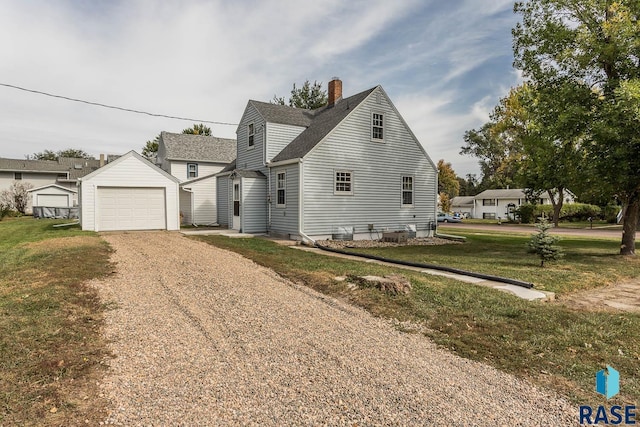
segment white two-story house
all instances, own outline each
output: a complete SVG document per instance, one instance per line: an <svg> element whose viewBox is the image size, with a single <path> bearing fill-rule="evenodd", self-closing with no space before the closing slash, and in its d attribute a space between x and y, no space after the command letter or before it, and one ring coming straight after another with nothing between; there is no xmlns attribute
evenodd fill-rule
<svg viewBox="0 0 640 427"><path fill-rule="evenodd" d="M183 223L205 225L217 223L216 194L216 183L215 174L223 170L236 156L236 140L209 136L162 132L159 141L156 162L162 169L180 180L180 212Z"/></svg>
<svg viewBox="0 0 640 427"><path fill-rule="evenodd" d="M295 239L312 240L327 238L378 239L383 231L414 230L418 236L428 236L435 230L437 203L437 168L383 89L378 86L346 98L342 98L342 81L335 79L328 84L328 105L313 111L255 101L248 102L237 130L237 160L217 175L217 220L222 225L249 233L263 233Z"/></svg>

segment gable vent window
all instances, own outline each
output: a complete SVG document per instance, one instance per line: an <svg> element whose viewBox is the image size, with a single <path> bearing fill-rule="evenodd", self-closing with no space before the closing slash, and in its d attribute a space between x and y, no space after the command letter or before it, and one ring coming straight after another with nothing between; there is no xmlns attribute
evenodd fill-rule
<svg viewBox="0 0 640 427"><path fill-rule="evenodd" d="M249 124L248 127L248 147L253 147L255 142L254 139L255 134L254 129L254 124Z"/></svg>
<svg viewBox="0 0 640 427"><path fill-rule="evenodd" d="M353 195L353 177L351 171L335 171L335 177L334 194L341 195Z"/></svg>
<svg viewBox="0 0 640 427"><path fill-rule="evenodd" d="M189 179L198 177L198 164L194 163L188 163L187 166L187 178Z"/></svg>
<svg viewBox="0 0 640 427"><path fill-rule="evenodd" d="M413 176L402 176L402 205L406 207L413 206L414 199Z"/></svg>
<svg viewBox="0 0 640 427"><path fill-rule="evenodd" d="M383 141L383 129L384 121L383 114L379 113L372 113L372 139L378 141Z"/></svg>
<svg viewBox="0 0 640 427"><path fill-rule="evenodd" d="M277 174L277 207L285 207L286 201L286 173L282 172Z"/></svg>

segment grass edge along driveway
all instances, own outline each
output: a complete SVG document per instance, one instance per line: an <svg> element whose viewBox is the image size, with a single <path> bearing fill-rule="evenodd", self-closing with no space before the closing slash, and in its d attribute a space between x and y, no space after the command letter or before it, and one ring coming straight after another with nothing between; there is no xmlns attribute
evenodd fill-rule
<svg viewBox="0 0 640 427"><path fill-rule="evenodd" d="M555 304L529 302L496 290L462 283L450 279L310 253L289 248L264 239L233 239L221 236L198 236L193 238L239 253L293 281L367 309L374 315L422 325L421 332L442 346L463 357L488 363L504 371L529 379L537 384L555 389L580 404L604 404L603 398L595 393L595 374L608 363L621 373L621 394L605 403L609 404L638 402L640 395L640 375L637 370L640 359L640 345L637 333L640 328L640 316L632 313L588 312L577 311ZM407 296L388 296L375 289L349 290L345 283L336 281L335 277L350 274L387 274L396 272L406 276L412 281L413 291Z"/></svg>
<svg viewBox="0 0 640 427"><path fill-rule="evenodd" d="M108 356L105 342L101 335L104 308L99 301L95 290L85 285L86 281L109 273L113 269L109 262L110 248L96 233L81 232L78 226L54 228L52 224L65 223L58 220L36 220L30 217L0 220L0 328L3 332L0 336L0 425L98 425L104 417L104 402L100 399L97 382L102 377L104 358Z"/></svg>

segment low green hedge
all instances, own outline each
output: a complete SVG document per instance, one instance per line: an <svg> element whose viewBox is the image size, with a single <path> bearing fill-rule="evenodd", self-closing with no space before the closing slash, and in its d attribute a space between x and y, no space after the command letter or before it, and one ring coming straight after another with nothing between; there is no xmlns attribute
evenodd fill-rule
<svg viewBox="0 0 640 427"><path fill-rule="evenodd" d="M599 206L580 203L564 203L560 212L560 221L585 221L591 218L602 218L602 210ZM515 211L522 223L531 223L535 222L536 218L543 216L549 218L553 218L553 209L552 205L527 204L523 204Z"/></svg>

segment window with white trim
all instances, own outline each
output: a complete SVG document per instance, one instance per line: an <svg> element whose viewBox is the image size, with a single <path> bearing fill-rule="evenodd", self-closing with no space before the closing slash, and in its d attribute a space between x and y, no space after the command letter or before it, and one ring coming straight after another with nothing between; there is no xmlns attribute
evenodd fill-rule
<svg viewBox="0 0 640 427"><path fill-rule="evenodd" d="M483 206L496 206L496 199L483 199L482 204L483 202Z"/></svg>
<svg viewBox="0 0 640 427"><path fill-rule="evenodd" d="M353 194L353 176L351 171L337 170L335 171L334 194L349 195Z"/></svg>
<svg viewBox="0 0 640 427"><path fill-rule="evenodd" d="M413 176L402 176L402 206L406 207L413 206L414 199Z"/></svg>
<svg viewBox="0 0 640 427"><path fill-rule="evenodd" d="M286 204L286 172L277 173L276 186L276 197L277 203L276 203L278 207L284 207Z"/></svg>
<svg viewBox="0 0 640 427"><path fill-rule="evenodd" d="M197 178L198 176L198 164L196 163L187 163L187 177L188 179Z"/></svg>
<svg viewBox="0 0 640 427"><path fill-rule="evenodd" d="M384 141L383 134L384 122L384 118L382 113L377 113L373 112L372 115L372 140L380 141Z"/></svg>
<svg viewBox="0 0 640 427"><path fill-rule="evenodd" d="M250 148L254 146L254 134L255 136L254 129L254 124L252 123L248 125L248 147Z"/></svg>

